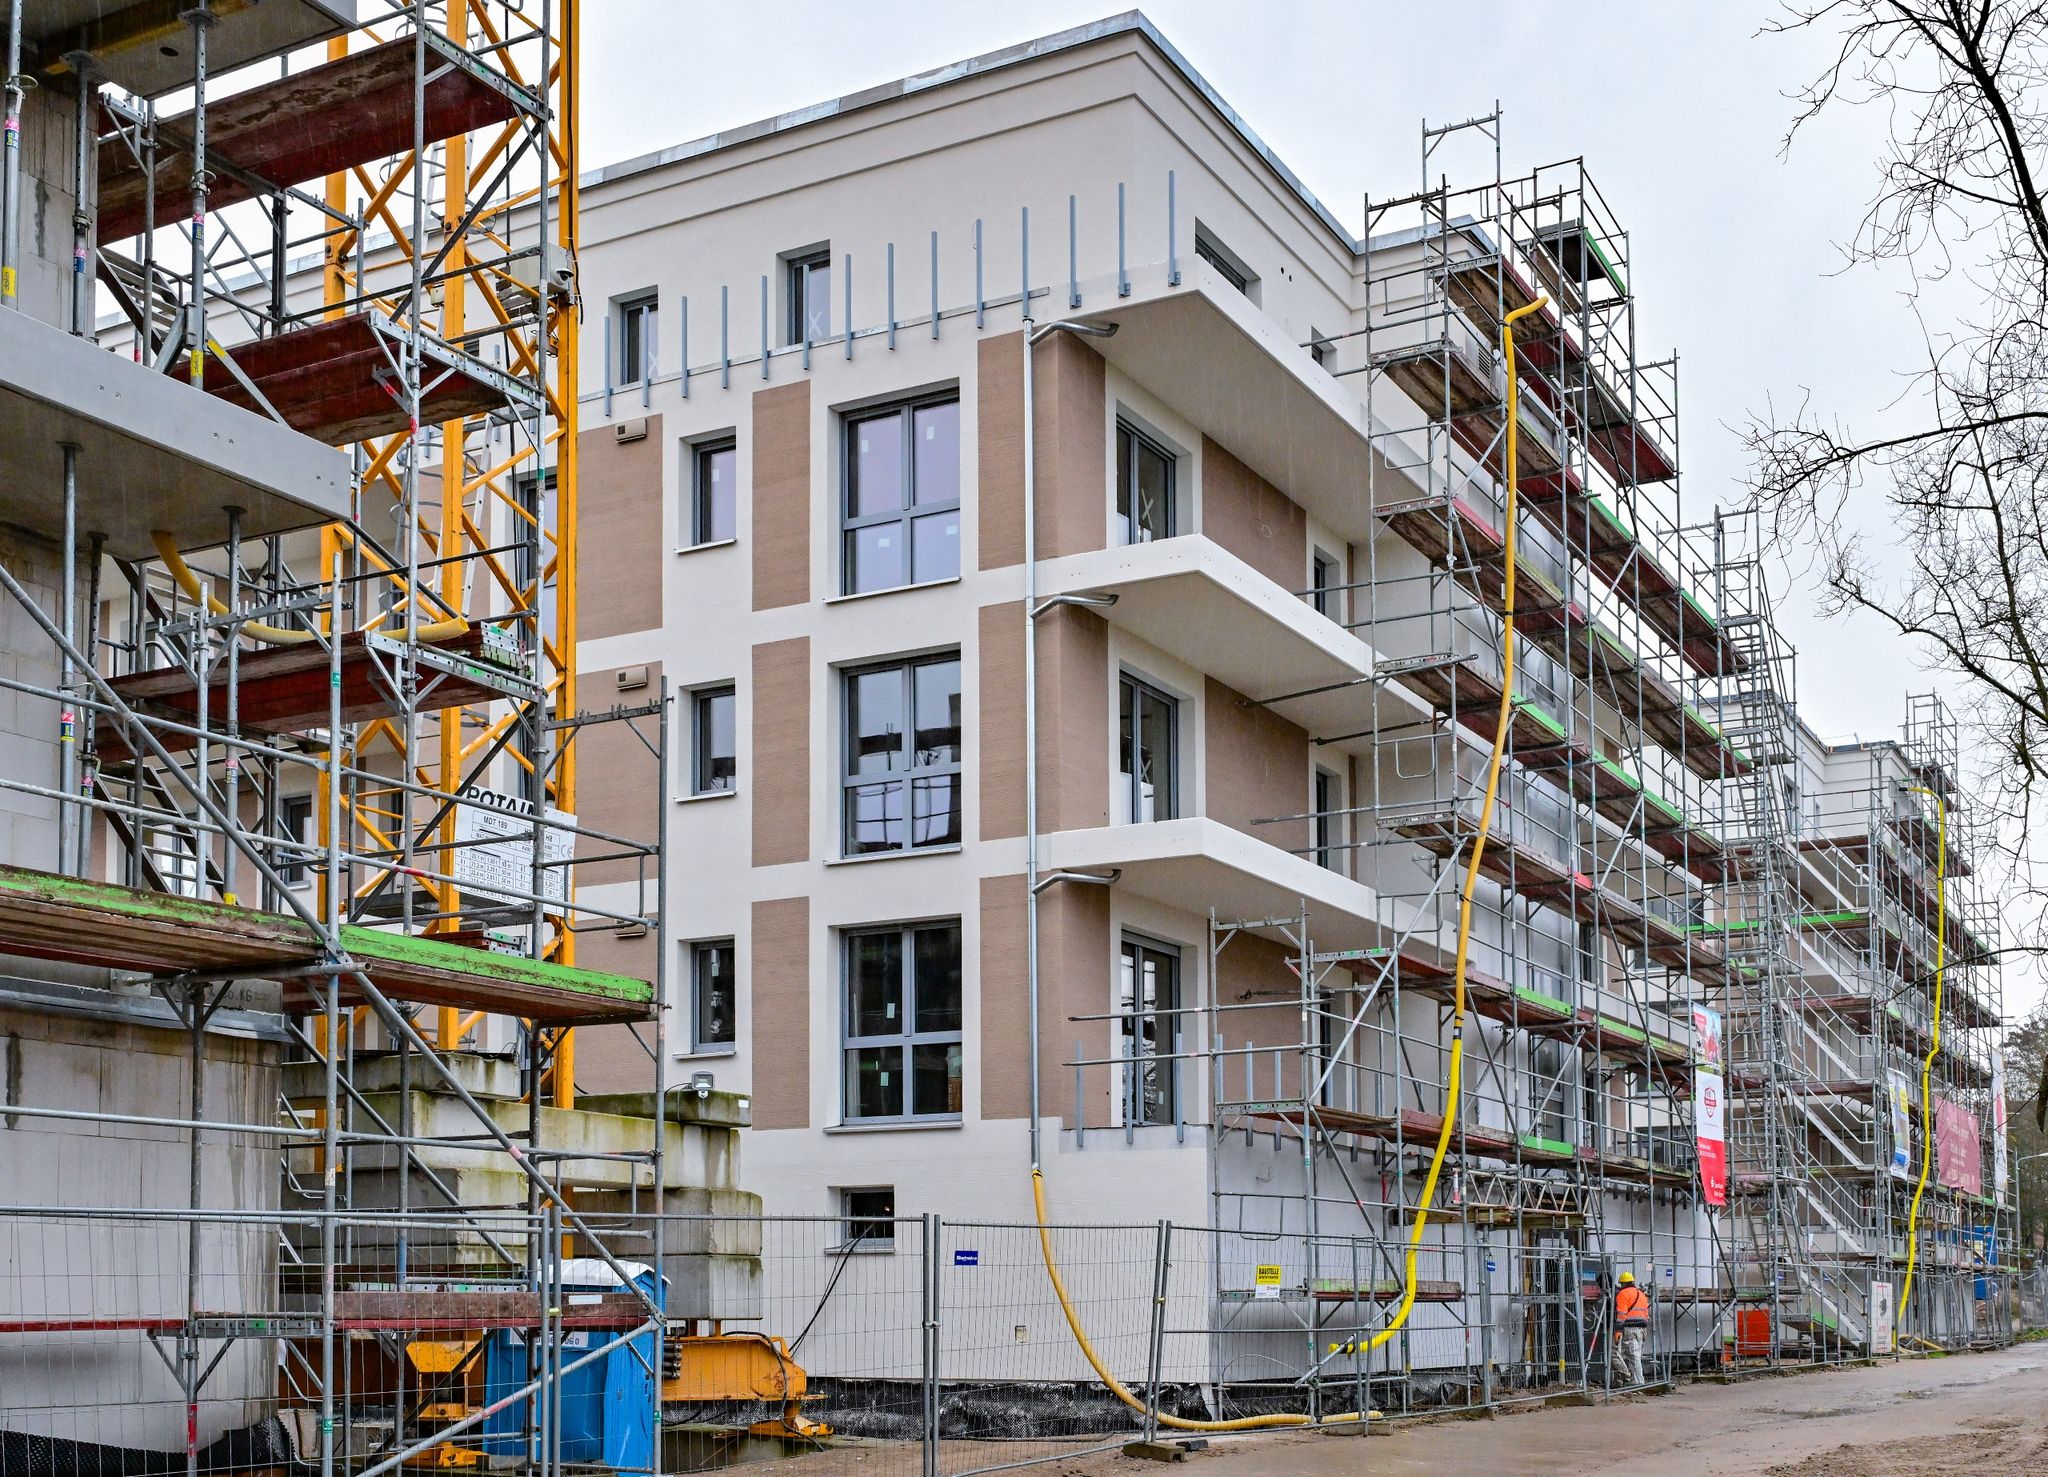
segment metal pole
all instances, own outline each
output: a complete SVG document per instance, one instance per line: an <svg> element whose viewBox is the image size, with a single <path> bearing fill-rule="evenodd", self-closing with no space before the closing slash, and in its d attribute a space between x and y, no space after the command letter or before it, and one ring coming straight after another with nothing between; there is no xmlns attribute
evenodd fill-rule
<svg viewBox="0 0 2048 1477"><path fill-rule="evenodd" d="M76 677L71 651L76 639L77 493L77 445L62 442L62 519L61 624L65 646L60 652L60 712L59 787L66 798L59 808L57 871L68 876L83 871L79 839L84 815L69 800L77 791L77 762L79 711L73 690Z"/></svg>
<svg viewBox="0 0 2048 1477"><path fill-rule="evenodd" d="M93 216L86 205L93 186L92 166L94 157L93 110L97 95L89 55L74 54L78 94L74 133L73 182L74 191L71 302L72 335L84 337L92 332L93 324L88 264Z"/></svg>
<svg viewBox="0 0 2048 1477"><path fill-rule="evenodd" d="M206 146L206 35L214 19L209 10L210 0L195 0L186 14L193 32L194 70L192 119L191 232L191 300L189 306L189 378L194 388L203 388L204 365L207 343L204 278L206 263L205 229L208 204L208 180Z"/></svg>
<svg viewBox="0 0 2048 1477"><path fill-rule="evenodd" d="M223 759L227 814L240 820L239 678L240 627L232 624L225 629L227 670L225 704L226 741ZM239 617L242 602L241 507L231 505L225 508L228 526L228 611L231 618ZM237 857L233 846L225 846L221 857L223 898L230 903L237 902Z"/></svg>
<svg viewBox="0 0 2048 1477"><path fill-rule="evenodd" d="M340 1025L340 975L328 976L323 1009L322 1055L324 1143L321 1154L322 1181L320 1350L321 1358L320 1447L321 1477L334 1477L334 1417L337 1167L339 1151L339 1084L337 1050ZM338 942L342 910L341 843L341 676L340 645L343 617L342 554L336 551L330 571L329 708L325 834L328 845L324 863L325 931L330 948Z"/></svg>
<svg viewBox="0 0 2048 1477"><path fill-rule="evenodd" d="M938 1340L939 1336L938 1298L939 1276L938 1266L939 1220L937 1214L927 1213L921 1217L921 1291L923 1335L922 1342L922 1392L921 1471L924 1477L937 1477L939 1450Z"/></svg>
<svg viewBox="0 0 2048 1477"><path fill-rule="evenodd" d="M1035 400L1033 326L1028 290L1022 301L1023 330L1020 336L1022 357L1023 561L1024 565L1023 640L1024 773L1027 997L1029 1078L1028 1092L1030 1168L1035 1176L1041 1169L1041 1064L1038 817L1037 813L1038 727L1036 627L1037 590L1035 488Z"/></svg>
<svg viewBox="0 0 2048 1477"><path fill-rule="evenodd" d="M9 0L4 85L4 169L0 169L0 307L16 307L20 232L20 133L24 94L21 66L23 0Z"/></svg>
<svg viewBox="0 0 2048 1477"><path fill-rule="evenodd" d="M1169 1269L1171 1222L1161 1218L1156 1229L1154 1278L1150 1328L1145 1409L1145 1441L1151 1443L1157 1439L1160 1384L1162 1376L1163 1340Z"/></svg>

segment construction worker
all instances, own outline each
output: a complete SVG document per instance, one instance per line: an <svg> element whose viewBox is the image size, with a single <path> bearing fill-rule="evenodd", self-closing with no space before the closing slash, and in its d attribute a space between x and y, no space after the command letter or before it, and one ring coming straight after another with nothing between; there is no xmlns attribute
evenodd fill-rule
<svg viewBox="0 0 2048 1477"><path fill-rule="evenodd" d="M1616 1355L1619 1370L1628 1385L1639 1385L1645 1383L1643 1353L1651 1316L1650 1296L1638 1285L1632 1271L1622 1271L1619 1276L1615 1299Z"/></svg>

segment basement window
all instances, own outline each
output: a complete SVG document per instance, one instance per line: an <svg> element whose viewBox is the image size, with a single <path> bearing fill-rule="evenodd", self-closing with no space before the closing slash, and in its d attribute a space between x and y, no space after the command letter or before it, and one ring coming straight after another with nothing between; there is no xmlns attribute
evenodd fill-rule
<svg viewBox="0 0 2048 1477"><path fill-rule="evenodd" d="M862 1187L840 1189L840 1207L844 1236L841 1244L834 1251L876 1253L893 1252L895 1248L895 1197L893 1187Z"/></svg>

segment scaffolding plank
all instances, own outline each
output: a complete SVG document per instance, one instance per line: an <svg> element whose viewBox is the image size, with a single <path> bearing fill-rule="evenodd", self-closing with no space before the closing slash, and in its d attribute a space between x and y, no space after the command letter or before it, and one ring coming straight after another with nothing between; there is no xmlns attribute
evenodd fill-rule
<svg viewBox="0 0 2048 1477"><path fill-rule="evenodd" d="M440 1290L394 1289L341 1291L334 1295L334 1322L336 1329L361 1332L382 1331L453 1332L490 1329L539 1328L547 1310L538 1292L508 1289ZM563 1329L630 1331L647 1322L649 1315L642 1301L631 1293L602 1293L579 1296L553 1312L552 1317Z"/></svg>
<svg viewBox="0 0 2048 1477"><path fill-rule="evenodd" d="M243 731L283 735L328 726L330 655L319 643L246 651L238 657L238 721ZM485 632L474 626L460 636L419 645L446 659L422 686L414 706L421 712L493 701L521 682L521 676L483 658ZM114 691L139 713L197 725L199 690L192 673L184 667L172 665L109 679ZM380 676L365 632L351 632L341 640L342 722L348 724L397 715L400 703ZM134 756L120 722L102 714L95 727L95 752L104 763L123 763ZM224 727L228 673L224 662L216 662L209 675L207 694L209 726ZM197 743L189 734L158 730L155 737L171 752L187 751Z"/></svg>
<svg viewBox="0 0 2048 1477"><path fill-rule="evenodd" d="M200 899L138 890L10 866L0 866L0 951L146 974L229 973L252 979L278 978L322 960L318 938L297 918ZM467 948L438 939L352 925L342 929L341 945L386 995L396 1000L519 1015L553 1024L638 1021L650 1017L654 989L647 980ZM320 990L310 979L284 978L286 1009L300 1013L318 1006ZM343 998L354 1001L361 995L344 977Z"/></svg>
<svg viewBox="0 0 2048 1477"><path fill-rule="evenodd" d="M400 347L400 330L381 326L369 312L359 312L231 347L233 360L288 426L328 445L341 446L406 430L411 423L392 368ZM514 403L514 385L505 375L424 336L420 423L439 423L503 410ZM268 414L212 349L208 351L204 381L207 394L259 414ZM183 374L182 361L166 372Z"/></svg>
<svg viewBox="0 0 2048 1477"><path fill-rule="evenodd" d="M257 180L279 188L301 185L358 166L410 153L414 146L415 37L407 36L208 102L206 114L207 152L213 171L208 206L214 211L257 195ZM504 122L532 104L524 89L430 30L423 37L428 50L420 120L428 145ZM131 148L114 140L99 149L99 240L110 242L138 235L145 226L150 174ZM155 222L161 225L188 212L192 171L192 113L159 121L155 170Z"/></svg>

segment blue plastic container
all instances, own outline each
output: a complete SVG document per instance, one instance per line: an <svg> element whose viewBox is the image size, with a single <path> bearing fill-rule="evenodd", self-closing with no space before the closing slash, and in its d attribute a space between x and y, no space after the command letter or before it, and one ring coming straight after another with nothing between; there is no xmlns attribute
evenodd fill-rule
<svg viewBox="0 0 2048 1477"><path fill-rule="evenodd" d="M596 1330L569 1330L563 1336L562 1363L566 1365L604 1348L611 1349L564 1376L561 1388L561 1454L563 1461L599 1464L616 1469L653 1471L656 1411L651 1370L655 1356L655 1336ZM490 1332L486 1339L485 1404L496 1405L529 1383L527 1329L502 1329ZM528 1456L540 1425L533 1395L515 1401L485 1419L483 1449L492 1456ZM577 1297L627 1290L610 1266L598 1259L575 1259L564 1265L564 1314L572 1317ZM633 1263L623 1264L637 1273L632 1284L661 1304L655 1273Z"/></svg>

